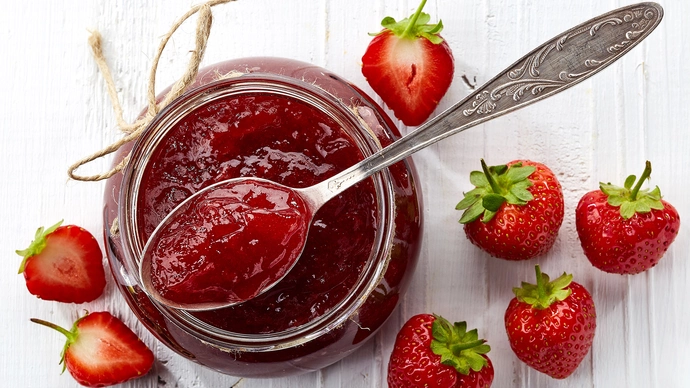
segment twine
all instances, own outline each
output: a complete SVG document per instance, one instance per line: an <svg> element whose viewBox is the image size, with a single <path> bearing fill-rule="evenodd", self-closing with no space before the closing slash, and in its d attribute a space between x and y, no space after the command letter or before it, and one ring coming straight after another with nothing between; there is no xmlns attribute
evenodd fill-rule
<svg viewBox="0 0 690 388"><path fill-rule="evenodd" d="M200 63L204 55L212 24L212 18L211 7L237 0L211 0L203 4L193 7L177 21L163 38L160 43L150 71L147 92L148 105L147 110L143 117L130 124L123 119L123 110L118 97L113 77L102 50L102 35L97 31L93 31L88 40L96 63L106 83L108 92L115 114L118 128L126 135L110 145L78 161L68 168L68 174L70 178L82 181L98 181L109 178L122 170L129 161L129 155L125 156L122 161L110 170L101 174L86 176L79 175L74 172L83 165L119 150L122 146L139 137L143 131L159 111L183 93L194 81L198 73ZM195 48L191 53L191 57L184 73L173 85L165 97L160 103L156 102L155 88L158 63L169 40L176 31L188 18L198 13L195 41Z"/></svg>

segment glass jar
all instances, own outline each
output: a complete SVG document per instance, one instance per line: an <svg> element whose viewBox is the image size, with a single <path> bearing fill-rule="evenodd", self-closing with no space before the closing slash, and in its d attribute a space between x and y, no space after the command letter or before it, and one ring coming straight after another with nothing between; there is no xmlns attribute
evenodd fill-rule
<svg viewBox="0 0 690 388"><path fill-rule="evenodd" d="M399 138L399 132L379 106L357 88L322 67L280 58L249 58L219 63L201 71L193 88L161 111L134 145L125 146L115 155L115 165L132 151L126 169L108 180L105 195L104 222L108 258L116 283L136 316L160 341L184 357L230 375L245 377L276 377L316 371L343 358L370 339L392 313L409 282L420 252L421 196L411 160L402 161L345 191L316 214L304 253L287 278L261 297L233 307L207 312L191 312L167 308L150 299L142 290L137 271L142 249L153 227L173 206L204 186L232 177L252 175L277 180L292 186L307 186L332 175Z"/></svg>

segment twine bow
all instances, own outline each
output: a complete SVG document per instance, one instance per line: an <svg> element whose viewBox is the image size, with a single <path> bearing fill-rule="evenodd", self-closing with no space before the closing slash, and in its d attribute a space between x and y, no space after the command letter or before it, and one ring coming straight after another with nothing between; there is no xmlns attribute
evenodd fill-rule
<svg viewBox="0 0 690 388"><path fill-rule="evenodd" d="M147 92L148 105L147 110L143 117L130 124L123 119L123 111L117 93L113 77L102 50L102 35L97 31L92 31L88 41L99 69L106 83L108 92L116 117L118 128L126 135L110 145L78 161L68 168L68 174L70 178L82 181L98 181L109 178L123 169L129 161L129 155L125 156L122 161L110 170L101 174L86 176L76 174L75 171L82 166L92 161L115 152L125 144L139 137L158 112L183 93L194 81L198 73L200 63L204 55L212 24L212 18L211 7L237 0L211 0L203 4L192 7L189 11L176 21L170 30L163 38L160 43L150 71ZM198 17L196 27L195 48L191 53L191 57L184 73L175 83L162 101L157 104L155 92L156 76L159 61L168 42L177 29L190 17L198 12Z"/></svg>

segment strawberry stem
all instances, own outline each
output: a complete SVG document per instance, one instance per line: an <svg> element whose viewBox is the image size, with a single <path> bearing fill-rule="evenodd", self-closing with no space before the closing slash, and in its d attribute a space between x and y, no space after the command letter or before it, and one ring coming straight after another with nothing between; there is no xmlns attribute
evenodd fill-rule
<svg viewBox="0 0 690 388"><path fill-rule="evenodd" d="M544 301L546 298L546 293L544 281L542 276L542 272L539 265L536 265L535 267L537 286L537 297L539 301Z"/></svg>
<svg viewBox="0 0 690 388"><path fill-rule="evenodd" d="M402 36L407 37L414 37L414 34L411 32L415 30L417 20L421 14L424 7L426 3L426 0L422 0L421 4L418 7L415 12L410 19L408 25L403 32Z"/></svg>
<svg viewBox="0 0 690 388"><path fill-rule="evenodd" d="M457 344L451 346L451 351L457 356L461 356L461 352L464 350L471 349L475 348L487 342L483 339L480 339L475 341L465 343Z"/></svg>
<svg viewBox="0 0 690 388"><path fill-rule="evenodd" d="M650 161L646 161L645 168L643 172L638 181L634 187L631 192L631 201L635 201L640 190L642 185L646 179L650 177L651 173L651 165Z"/></svg>
<svg viewBox="0 0 690 388"><path fill-rule="evenodd" d="M72 332L67 330L62 327L55 324L54 323L39 319L35 318L31 318L30 321L39 324L53 329L63 334L67 337L68 341L73 341L76 337L75 333Z"/></svg>
<svg viewBox="0 0 690 388"><path fill-rule="evenodd" d="M483 158L480 160L481 164L482 170L493 192L497 194L501 194L501 188L494 178L490 172L488 167Z"/></svg>

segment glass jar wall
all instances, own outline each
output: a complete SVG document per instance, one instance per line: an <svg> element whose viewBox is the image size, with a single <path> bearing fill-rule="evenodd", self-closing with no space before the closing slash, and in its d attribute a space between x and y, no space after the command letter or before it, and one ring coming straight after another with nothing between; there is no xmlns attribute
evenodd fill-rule
<svg viewBox="0 0 690 388"><path fill-rule="evenodd" d="M110 178L106 186L104 216L108 259L118 287L141 322L162 342L185 357L232 376L265 377L292 375L316 370L342 359L370 338L389 317L407 287L420 250L421 200L414 168L409 160L400 162L347 190L322 208L313 220L305 251L287 277L268 292L252 300L233 307L205 312L189 312L167 308L149 299L139 286L138 265L144 244L155 226L171 209L193 193L210 184L237 176L257 176L295 187L306 187L333 175L394 141L400 135L390 120L372 100L354 86L321 67L282 58L250 58L219 63L201 71L193 88L164 109L136 142L117 151L115 164L131 152L125 171Z"/></svg>

